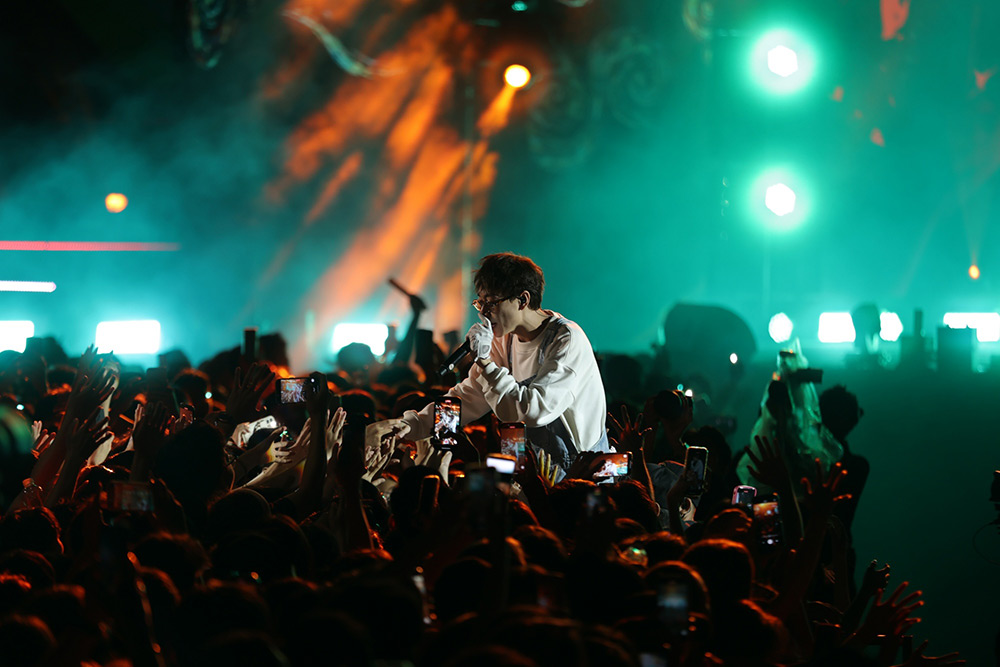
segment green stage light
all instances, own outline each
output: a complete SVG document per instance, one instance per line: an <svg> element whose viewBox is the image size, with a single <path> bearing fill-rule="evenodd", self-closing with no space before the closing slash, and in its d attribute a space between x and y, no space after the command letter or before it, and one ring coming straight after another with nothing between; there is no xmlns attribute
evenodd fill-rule
<svg viewBox="0 0 1000 667"><path fill-rule="evenodd" d="M765 195L765 206L776 215L780 217L790 214L795 210L796 195L794 191L788 186L783 183L779 183L767 187Z"/></svg>
<svg viewBox="0 0 1000 667"><path fill-rule="evenodd" d="M789 94L800 90L807 86L813 78L816 70L816 53L806 39L789 30L781 29L767 32L754 44L750 58L751 73L760 86L775 94Z"/></svg>
<svg viewBox="0 0 1000 667"><path fill-rule="evenodd" d="M788 168L771 168L760 173L752 182L746 196L752 218L772 231L786 232L797 228L807 217L812 205L811 189L806 181Z"/></svg>
<svg viewBox="0 0 1000 667"><path fill-rule="evenodd" d="M782 343L786 342L791 338L793 331L793 321L784 313L778 313L770 319L768 327L768 334L775 343Z"/></svg>

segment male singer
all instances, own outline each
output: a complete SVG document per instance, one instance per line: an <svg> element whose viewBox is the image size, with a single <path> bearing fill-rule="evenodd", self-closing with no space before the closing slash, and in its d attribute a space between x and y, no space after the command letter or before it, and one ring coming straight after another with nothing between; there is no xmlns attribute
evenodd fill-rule
<svg viewBox="0 0 1000 667"><path fill-rule="evenodd" d="M447 393L462 400L461 415L463 424L473 421L492 410L501 422L524 422L528 441L537 450L545 450L565 472L580 451L609 451L605 427L606 405L604 388L590 342L580 326L555 312L541 308L544 285L543 271L530 259L509 252L484 256L474 277L478 298L471 303L479 313L481 321L472 325L467 336L475 360L468 377ZM427 438L433 426L433 404L420 412L408 411L402 419L379 424L384 428L396 426L411 439Z"/></svg>

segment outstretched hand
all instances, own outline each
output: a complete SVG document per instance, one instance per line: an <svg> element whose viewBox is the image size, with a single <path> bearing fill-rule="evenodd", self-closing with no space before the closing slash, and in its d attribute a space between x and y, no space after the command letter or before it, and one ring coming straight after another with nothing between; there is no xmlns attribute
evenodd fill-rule
<svg viewBox="0 0 1000 667"><path fill-rule="evenodd" d="M910 615L924 603L920 600L921 591L914 592L902 598L909 582L904 582L896 589L888 599L882 600L884 590L879 590L868 613L863 622L850 641L860 647L866 646L874 642L878 636L883 635L898 640L907 629L921 620L917 618L911 618Z"/></svg>
<svg viewBox="0 0 1000 667"><path fill-rule="evenodd" d="M835 503L850 499L850 494L837 495L837 489L847 475L847 472L839 462L833 465L828 474L824 473L822 462L818 457L815 461L817 479L819 483L814 487L808 478L803 477L801 481L805 491L805 504L812 514L827 517L832 516Z"/></svg>
<svg viewBox="0 0 1000 667"><path fill-rule="evenodd" d="M960 658L959 652L954 652L938 657L934 657L923 655L929 643L927 639L917 647L905 662L897 667L922 667L945 666L951 666L966 665L966 660Z"/></svg>
<svg viewBox="0 0 1000 667"><path fill-rule="evenodd" d="M763 484L772 488L779 489L789 481L789 470L778 443L771 441L767 436L755 436L754 440L757 446L759 455L755 455L752 448L747 449L747 454L753 464L747 467L752 476Z"/></svg>
<svg viewBox="0 0 1000 667"><path fill-rule="evenodd" d="M244 376L239 368L236 369L233 388L226 403L226 411L234 423L251 422L259 418L261 414L259 407L260 399L276 377L266 364L254 362Z"/></svg>
<svg viewBox="0 0 1000 667"><path fill-rule="evenodd" d="M630 419L627 407L623 405L621 413L622 422L618 422L612 414L608 412L608 424L611 440L616 450L631 452L634 458L644 456L645 445L650 444L655 433L653 427L645 426L644 413L640 412L634 420Z"/></svg>

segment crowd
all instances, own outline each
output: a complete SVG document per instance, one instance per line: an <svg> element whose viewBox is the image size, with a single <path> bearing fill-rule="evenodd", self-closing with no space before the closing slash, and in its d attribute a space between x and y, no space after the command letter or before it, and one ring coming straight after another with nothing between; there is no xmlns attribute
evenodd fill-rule
<svg viewBox="0 0 1000 667"><path fill-rule="evenodd" d="M282 402L274 380L291 376L280 336L262 337L258 350L229 349L194 369L180 353L163 355L160 368L141 372L91 349L71 360L52 339L39 340L26 353L0 352L0 665L466 665L819 666L962 665L956 654L931 658L924 643L914 647L909 631L919 620L920 591L889 579L889 565L870 561L854 575L850 527L867 475L866 463L847 449L846 438L861 412L842 386L817 396L821 422L802 427L803 394L793 372L768 386L754 443L728 443L720 430L699 424L689 396L654 386L637 406L609 395L608 449L632 453L629 474L593 480L600 453L583 450L563 466L541 449L526 448L522 469L509 476L482 465L500 446L497 418L491 413L464 425L452 450L376 425L419 412L448 389L435 379L440 350L415 352L413 327L384 363L359 345L344 349L336 373L312 373L302 385L304 402ZM690 446L707 448L706 489L694 496L683 462ZM768 516L731 496L740 485L778 494ZM810 449L808 430L820 434Z"/></svg>

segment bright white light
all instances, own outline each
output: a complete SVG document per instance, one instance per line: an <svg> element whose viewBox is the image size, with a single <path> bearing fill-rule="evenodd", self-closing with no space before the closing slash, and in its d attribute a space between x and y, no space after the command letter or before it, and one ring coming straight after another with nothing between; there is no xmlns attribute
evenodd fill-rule
<svg viewBox="0 0 1000 667"><path fill-rule="evenodd" d="M772 72L782 77L787 77L798 71L798 60L796 52L784 45L779 45L769 50L767 56L768 69Z"/></svg>
<svg viewBox="0 0 1000 667"><path fill-rule="evenodd" d="M0 292L25 292L48 293L54 292L57 285L53 282L0 280Z"/></svg>
<svg viewBox="0 0 1000 667"><path fill-rule="evenodd" d="M208 391L210 392L205 392L205 399L211 399L212 397L212 392Z"/></svg>
<svg viewBox="0 0 1000 667"><path fill-rule="evenodd" d="M385 353L385 346L388 336L388 327L384 324L373 324L343 323L335 326L331 347L331 352L335 354L346 345L353 343L362 343L370 347L374 355L379 356Z"/></svg>
<svg viewBox="0 0 1000 667"><path fill-rule="evenodd" d="M898 314L890 312L884 312L880 314L880 338L885 341L892 342L897 341L903 330L903 326Z"/></svg>
<svg viewBox="0 0 1000 667"><path fill-rule="evenodd" d="M946 313L943 320L945 325L953 329L968 328L976 329L978 342L995 342L1000 341L1000 313L991 312L989 313Z"/></svg>
<svg viewBox="0 0 1000 667"><path fill-rule="evenodd" d="M27 339L34 336L34 323L31 321L0 321L0 351L13 350L19 352L23 352L25 348Z"/></svg>
<svg viewBox="0 0 1000 667"><path fill-rule="evenodd" d="M791 337L793 330L793 324L790 318L784 313L778 313L770 319L768 327L768 332L772 340L777 343L782 343L788 341Z"/></svg>
<svg viewBox="0 0 1000 667"><path fill-rule="evenodd" d="M827 312L821 314L819 320L818 339L824 343L845 343L854 342L856 335L853 320L849 312Z"/></svg>
<svg viewBox="0 0 1000 667"><path fill-rule="evenodd" d="M514 64L507 67L504 74L504 79L507 84L513 88L518 89L522 88L527 85L531 78L531 73L524 65Z"/></svg>
<svg viewBox="0 0 1000 667"><path fill-rule="evenodd" d="M692 389L688 389L684 391L685 396L692 397L693 397L694 393Z"/></svg>
<svg viewBox="0 0 1000 667"><path fill-rule="evenodd" d="M794 211L796 202L796 196L794 191L787 185L783 183L779 183L770 186L766 189L765 198L765 203L766 207L779 217L786 215Z"/></svg>
<svg viewBox="0 0 1000 667"><path fill-rule="evenodd" d="M26 407L22 404L18 404L17 403L16 408L19 411L23 411L25 408Z"/></svg>
<svg viewBox="0 0 1000 667"><path fill-rule="evenodd" d="M736 353L732 353L729 357L731 364L737 364L739 359L738 360L738 356Z"/></svg>
<svg viewBox="0 0 1000 667"><path fill-rule="evenodd" d="M106 321L98 323L95 339L98 353L113 353L117 355L140 354L154 354L159 352L161 343L161 330L160 323L155 320L136 320L132 321Z"/></svg>

